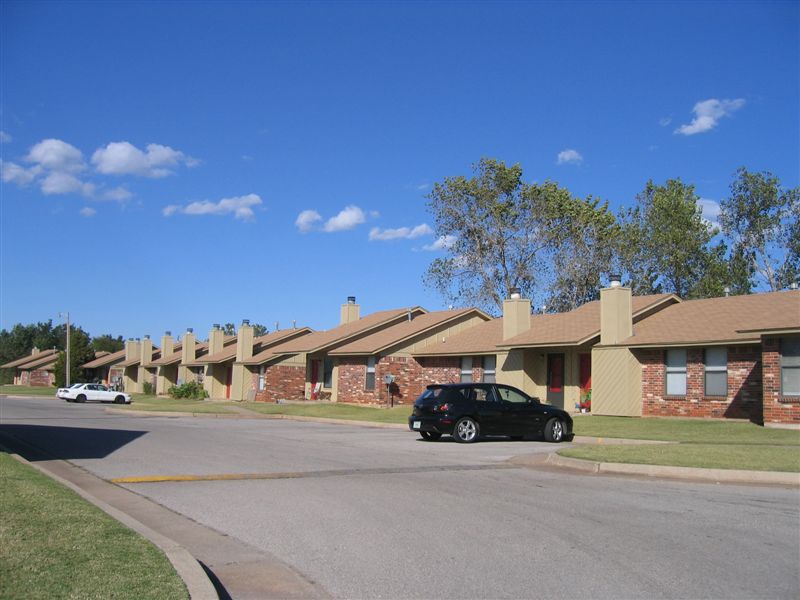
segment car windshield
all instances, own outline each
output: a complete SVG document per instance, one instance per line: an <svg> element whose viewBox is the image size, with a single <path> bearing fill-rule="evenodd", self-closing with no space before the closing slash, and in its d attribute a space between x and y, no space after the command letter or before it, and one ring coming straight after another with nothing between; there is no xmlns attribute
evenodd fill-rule
<svg viewBox="0 0 800 600"><path fill-rule="evenodd" d="M79 383L75 383L70 386L70 389L73 389L81 387L81 386L85 384Z"/></svg>
<svg viewBox="0 0 800 600"><path fill-rule="evenodd" d="M424 400L433 398L437 398L442 394L443 388L438 387L436 388L427 388L422 394L419 399Z"/></svg>

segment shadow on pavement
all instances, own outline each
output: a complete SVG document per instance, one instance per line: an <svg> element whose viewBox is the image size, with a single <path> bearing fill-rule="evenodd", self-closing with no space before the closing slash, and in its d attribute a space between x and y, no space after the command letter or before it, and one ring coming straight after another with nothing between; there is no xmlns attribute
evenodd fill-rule
<svg viewBox="0 0 800 600"><path fill-rule="evenodd" d="M13 424L15 425L0 425L0 443L30 461L61 459L61 460L103 458L147 433L146 431L137 431L114 429L103 429Z"/></svg>

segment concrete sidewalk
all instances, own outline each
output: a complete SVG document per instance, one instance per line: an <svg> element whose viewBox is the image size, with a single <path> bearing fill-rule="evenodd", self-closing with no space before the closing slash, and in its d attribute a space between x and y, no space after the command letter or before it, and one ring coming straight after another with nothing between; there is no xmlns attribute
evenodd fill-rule
<svg viewBox="0 0 800 600"><path fill-rule="evenodd" d="M5 435L1 442L13 452L27 456L32 461L22 460L65 485L162 549L186 584L192 600L231 599L314 599L331 597L326 591L307 579L276 557L198 523L120 486L107 482L66 461L50 459L37 449Z"/></svg>

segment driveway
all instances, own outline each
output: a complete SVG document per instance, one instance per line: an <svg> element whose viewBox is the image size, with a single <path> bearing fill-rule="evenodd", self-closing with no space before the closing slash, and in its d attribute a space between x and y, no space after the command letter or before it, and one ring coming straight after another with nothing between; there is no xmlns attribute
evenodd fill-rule
<svg viewBox="0 0 800 600"><path fill-rule="evenodd" d="M0 431L26 440L105 479L121 481L121 485L212 528L280 558L335 597L350 598L576 598L795 598L800 596L800 496L796 489L704 484L588 475L510 467L505 461L513 455L551 452L554 446L541 442L492 441L466 446L446 441L427 444L408 431L291 421L146 417L106 414L102 406L58 403L51 400L1 399ZM200 476L213 480L182 481Z"/></svg>

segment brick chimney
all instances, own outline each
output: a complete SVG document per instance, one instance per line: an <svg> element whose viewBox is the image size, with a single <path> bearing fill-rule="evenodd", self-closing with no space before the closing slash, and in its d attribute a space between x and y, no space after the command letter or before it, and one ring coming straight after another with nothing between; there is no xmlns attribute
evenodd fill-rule
<svg viewBox="0 0 800 600"><path fill-rule="evenodd" d="M166 331L161 339L161 354L162 358L174 354L174 341L170 331Z"/></svg>
<svg viewBox="0 0 800 600"><path fill-rule="evenodd" d="M250 324L249 320L243 320L237 334L236 361L241 362L250 358L253 356L254 330Z"/></svg>
<svg viewBox="0 0 800 600"><path fill-rule="evenodd" d="M622 287L619 275L611 274L609 287L601 289L600 307L601 311L600 328L600 345L611 345L619 343L633 334L632 322L632 290L627 287Z"/></svg>
<svg viewBox="0 0 800 600"><path fill-rule="evenodd" d="M209 334L209 349L208 354L211 355L215 354L223 350L224 344L224 333L219 324L214 324Z"/></svg>
<svg viewBox="0 0 800 600"><path fill-rule="evenodd" d="M196 359L196 339L192 328L188 328L183 338L182 349L182 356L181 363L186 364L193 363Z"/></svg>
<svg viewBox="0 0 800 600"><path fill-rule="evenodd" d="M530 329L531 300L522 298L518 288L512 288L509 293L509 298L503 301L503 340L507 340L520 334Z"/></svg>
<svg viewBox="0 0 800 600"><path fill-rule="evenodd" d="M349 296L346 303L341 306L341 313L340 324L342 325L357 321L360 319L360 306L356 302L355 296Z"/></svg>

